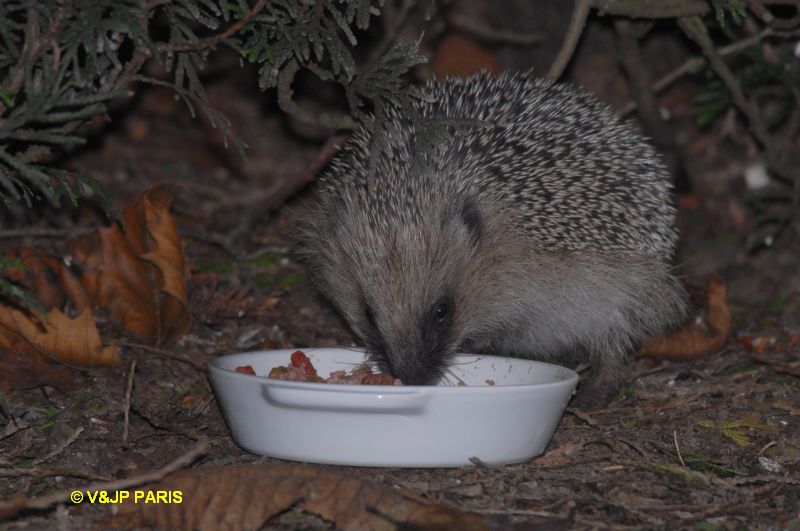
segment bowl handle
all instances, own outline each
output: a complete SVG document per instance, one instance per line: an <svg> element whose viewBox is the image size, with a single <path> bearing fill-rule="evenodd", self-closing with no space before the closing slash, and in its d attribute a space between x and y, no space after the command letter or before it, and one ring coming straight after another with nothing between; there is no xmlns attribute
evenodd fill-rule
<svg viewBox="0 0 800 531"><path fill-rule="evenodd" d="M279 407L296 408L310 410L412 414L421 413L428 401L428 393L424 390L411 390L404 392L382 393L378 391L345 391L322 389L296 388L277 386L273 384L262 384L262 394L268 402Z"/></svg>

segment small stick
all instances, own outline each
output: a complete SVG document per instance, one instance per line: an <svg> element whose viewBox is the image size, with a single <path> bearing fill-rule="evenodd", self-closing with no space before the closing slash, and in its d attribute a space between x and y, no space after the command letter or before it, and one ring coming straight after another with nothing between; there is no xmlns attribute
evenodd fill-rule
<svg viewBox="0 0 800 531"><path fill-rule="evenodd" d="M677 436L677 431L673 430L673 438L674 444L677 454L679 461L683 467L687 467L682 457L679 446Z"/></svg>
<svg viewBox="0 0 800 531"><path fill-rule="evenodd" d="M129 372L125 401L124 416L123 445L124 447L128 447L129 419L131 401L132 389L136 366L136 360L134 359L131 364Z"/></svg>
<svg viewBox="0 0 800 531"><path fill-rule="evenodd" d="M79 426L65 441L61 443L54 449L46 455L41 457L34 460L32 464L37 465L47 461L56 455L60 453L67 447L75 441L85 428Z"/></svg>
<svg viewBox="0 0 800 531"><path fill-rule="evenodd" d="M183 355L178 354L162 349L143 344L122 341L118 343L118 345L126 348L137 349L154 354L162 356L166 358L185 363L190 365L199 371L205 372L206 368L205 365L195 361Z"/></svg>
<svg viewBox="0 0 800 531"><path fill-rule="evenodd" d="M547 74L548 78L557 78L562 75L572 57L582 33L591 8L591 0L576 0L575 5L564 40L560 49Z"/></svg>
<svg viewBox="0 0 800 531"><path fill-rule="evenodd" d="M38 478L58 476L73 477L99 481L109 481L111 478L82 470L62 467L33 467L29 468L0 468L0 477L31 477Z"/></svg>
<svg viewBox="0 0 800 531"><path fill-rule="evenodd" d="M0 519L8 518L24 510L30 509L35 510L45 509L55 504L67 502L74 491L94 491L103 490L111 492L159 481L171 473L191 463L200 455L204 453L208 445L208 437L202 436L192 449L165 466L158 470L137 476L109 482L95 483L81 489L72 489L59 491L51 494L31 499L22 494L18 494L5 501L0 502Z"/></svg>
<svg viewBox="0 0 800 531"><path fill-rule="evenodd" d="M544 40L543 36L539 34L525 34L510 30L499 29L488 26L483 23L464 16L453 15L449 17L448 22L456 28L471 34L483 40L491 42L499 42L521 46L528 46L542 44Z"/></svg>
<svg viewBox="0 0 800 531"><path fill-rule="evenodd" d="M232 36L246 25L266 7L268 0L259 0L248 13L227 29L221 33L212 37L193 42L166 44L159 46L159 50L168 53L192 51L213 47Z"/></svg>
<svg viewBox="0 0 800 531"><path fill-rule="evenodd" d="M24 228L22 229L8 229L0 231L0 239L24 238L28 237L39 238L63 238L67 236L71 237L85 234L95 230L85 228L63 229L31 228Z"/></svg>
<svg viewBox="0 0 800 531"><path fill-rule="evenodd" d="M573 415L584 422L590 426L594 427L598 426L598 421L594 419L591 415L578 409L572 408L567 408L566 412Z"/></svg>
<svg viewBox="0 0 800 531"><path fill-rule="evenodd" d="M698 70L708 63L704 57L694 57L686 61L656 81L653 85L652 89L654 93L659 93L684 75L689 74ZM767 38L775 36L784 36L789 37L788 32L777 33L771 28L766 28L757 34L720 48L716 52L723 57L736 53L748 47L758 43ZM623 116L627 115L637 109L637 102L631 101L623 107L619 111Z"/></svg>
<svg viewBox="0 0 800 531"><path fill-rule="evenodd" d="M761 449L756 455L755 457L757 458L769 448L775 445L777 443L774 441L772 441L768 443L763 447Z"/></svg>

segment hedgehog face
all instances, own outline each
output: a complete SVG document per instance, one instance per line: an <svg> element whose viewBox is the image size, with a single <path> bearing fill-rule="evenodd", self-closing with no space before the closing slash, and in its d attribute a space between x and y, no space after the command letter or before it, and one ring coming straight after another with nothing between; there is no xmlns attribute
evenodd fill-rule
<svg viewBox="0 0 800 531"><path fill-rule="evenodd" d="M390 373L408 385L426 385L436 383L446 370L449 358L454 353L456 345L453 337L458 335L454 325L454 320L457 310L452 304L452 299L446 295L436 300L428 310L405 315L401 320L390 316L383 320L379 319L369 303L364 304L364 320L353 328L361 329L360 335L372 360L376 362L382 372ZM410 326L402 322L406 319L410 320Z"/></svg>
<svg viewBox="0 0 800 531"><path fill-rule="evenodd" d="M469 291L462 286L475 260L475 252L481 240L482 226L480 211L472 201L460 201L447 207L427 211L422 218L406 223L385 219L367 223L343 213L338 215L333 235L329 238L329 256L322 268L323 289L337 306L381 370L401 379L405 384L420 385L433 384L443 375L451 358L471 328L472 313L463 310L474 306Z"/></svg>

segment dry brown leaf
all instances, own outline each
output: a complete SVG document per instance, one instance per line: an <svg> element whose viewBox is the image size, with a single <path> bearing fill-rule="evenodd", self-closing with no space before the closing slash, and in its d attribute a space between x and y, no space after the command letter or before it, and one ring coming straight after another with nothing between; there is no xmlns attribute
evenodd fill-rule
<svg viewBox="0 0 800 531"><path fill-rule="evenodd" d="M548 452L542 456L535 459L532 463L543 468L547 468L564 465L574 461L574 455L584 447L586 441L579 440L574 442L570 442Z"/></svg>
<svg viewBox="0 0 800 531"><path fill-rule="evenodd" d="M493 75L497 74L503 69L497 59L475 42L460 35L450 34L444 37L436 51L434 62L434 69L438 77L459 76L464 77L485 69Z"/></svg>
<svg viewBox="0 0 800 531"><path fill-rule="evenodd" d="M53 256L43 255L31 247L23 246L17 252L11 251L6 252L6 257L13 260L17 259L24 264L25 269L11 268L3 271L4 275L15 282L24 285L45 308L57 307L62 309L66 303L79 312L89 308L90 304L88 296L79 279L65 264L63 260Z"/></svg>
<svg viewBox="0 0 800 531"><path fill-rule="evenodd" d="M482 517L438 504L430 504L403 496L393 490L344 474L340 471L297 464L242 465L203 470L194 470L177 473L150 487L152 491L181 491L182 504L148 504L127 502L118 506L119 513L108 517L106 523L123 528L146 526L168 529L202 529L207 530L260 529L273 517L296 505L344 529L359 530L395 529L399 523L430 528L469 530L488 530L490 526Z"/></svg>
<svg viewBox="0 0 800 531"><path fill-rule="evenodd" d="M57 308L52 309L43 319L39 319L32 313L6 306L0 306L0 350L10 350L13 346L23 350L32 356L43 355L70 366L81 367L116 365L120 364L120 356L116 346L103 346L97 329L88 311L83 311L75 319L70 319Z"/></svg>
<svg viewBox="0 0 800 531"><path fill-rule="evenodd" d="M708 284L706 309L707 313L706 323L707 330L695 323L665 337L650 337L637 353L637 357L648 357L662 359L689 360L698 358L722 348L725 344L731 331L731 322L730 309L727 302L727 290L724 281L718 277L713 277Z"/></svg>
<svg viewBox="0 0 800 531"><path fill-rule="evenodd" d="M758 362L770 366L774 371L800 377L800 361L795 361L789 362L778 359L774 356L771 356L759 354L753 354L749 357Z"/></svg>
<svg viewBox="0 0 800 531"><path fill-rule="evenodd" d="M8 347L0 347L0 390L25 389L48 385L56 388L63 392L73 389L75 384L72 371L51 361L47 358L37 353L32 353L23 340L17 339Z"/></svg>
<svg viewBox="0 0 800 531"><path fill-rule="evenodd" d="M120 363L120 355L115 346L102 346L97 328L88 311L89 299L79 280L61 259L52 256L42 255L30 247L22 247L16 252L7 251L6 256L21 261L26 269L6 269L3 273L12 280L25 286L43 306L55 308L42 317L26 308L0 305L0 349L3 353L0 364L4 368L0 386L7 389L33 387L40 385L50 385L63 389L71 386L71 379L66 372L55 367L47 358L75 367L91 367ZM71 319L59 309L67 306L80 312L77 318Z"/></svg>
<svg viewBox="0 0 800 531"><path fill-rule="evenodd" d="M78 240L73 246L75 273L68 260L42 254L29 247L22 247L16 252L6 252L6 257L21 261L26 268L4 269L3 274L32 293L45 308L53 308L46 315L40 316L24 307L0 305L0 368L4 369L0 383L5 388L46 384L64 386L64 376L51 367L43 357L74 367L119 365L120 356L116 346L103 346L90 312L91 306L106 306L125 329L152 343L168 346L182 336L192 322L186 306L186 288L184 278L184 261L178 234L169 212L171 197L165 187L157 187L141 195L124 211L125 231L117 224L97 231ZM65 314L64 308L78 312L78 316L72 319Z"/></svg>
<svg viewBox="0 0 800 531"><path fill-rule="evenodd" d="M80 263L83 271L81 279L94 305L111 309L111 318L121 323L125 330L152 344L166 346L175 343L191 326L191 316L187 308L184 269L185 265L179 235L168 210L172 200L165 187L156 187L142 194L123 212L124 230L117 224L82 238L76 245L74 251L76 261Z"/></svg>

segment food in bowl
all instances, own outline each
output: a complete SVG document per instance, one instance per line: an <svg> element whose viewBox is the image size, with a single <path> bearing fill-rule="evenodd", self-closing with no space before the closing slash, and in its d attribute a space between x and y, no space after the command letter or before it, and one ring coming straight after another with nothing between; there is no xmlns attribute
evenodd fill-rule
<svg viewBox="0 0 800 531"><path fill-rule="evenodd" d="M350 371L340 370L334 371L326 378L320 377L308 356L304 352L297 350L290 355L290 364L277 366L271 369L266 378L290 381L301 382L358 385L402 385L401 381L388 374L373 372L372 365L367 362L363 362ZM237 367L235 371L247 374L256 375L254 369L250 365Z"/></svg>

